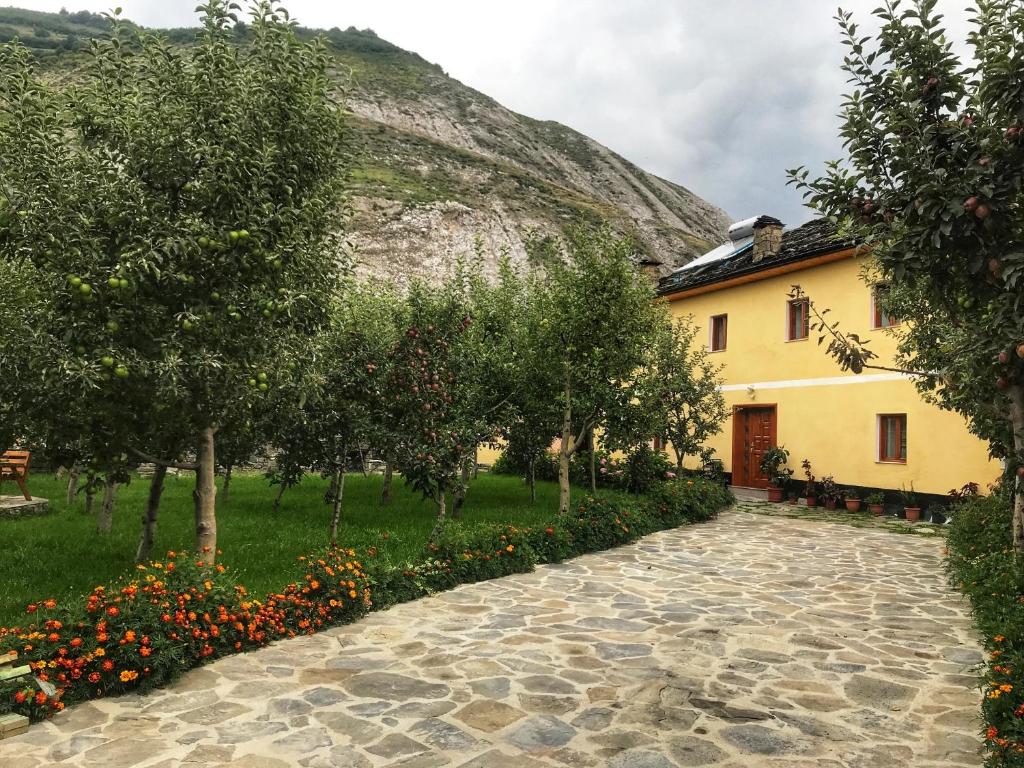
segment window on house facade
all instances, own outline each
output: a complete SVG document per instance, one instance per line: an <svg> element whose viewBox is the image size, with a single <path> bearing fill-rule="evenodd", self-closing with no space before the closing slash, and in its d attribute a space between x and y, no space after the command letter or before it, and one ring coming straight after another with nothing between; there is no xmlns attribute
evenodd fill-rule
<svg viewBox="0 0 1024 768"><path fill-rule="evenodd" d="M879 416L879 449L878 460L884 462L907 463L907 414L884 414Z"/></svg>
<svg viewBox="0 0 1024 768"><path fill-rule="evenodd" d="M802 340L808 338L809 332L809 300L805 298L788 301L787 309L788 314L787 321L787 341Z"/></svg>
<svg viewBox="0 0 1024 768"><path fill-rule="evenodd" d="M883 328L888 328L898 324L898 320L884 311L883 307L888 297L889 290L889 286L885 284L878 284L873 287L872 294L872 327L876 329Z"/></svg>
<svg viewBox="0 0 1024 768"><path fill-rule="evenodd" d="M728 316L724 314L711 317L711 330L710 347L711 351L722 351L726 349L727 339L727 322Z"/></svg>

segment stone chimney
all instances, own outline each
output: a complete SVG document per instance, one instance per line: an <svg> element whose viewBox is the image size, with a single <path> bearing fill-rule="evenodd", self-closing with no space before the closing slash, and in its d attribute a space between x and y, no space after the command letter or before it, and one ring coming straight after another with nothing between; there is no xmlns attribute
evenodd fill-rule
<svg viewBox="0 0 1024 768"><path fill-rule="evenodd" d="M754 234L752 261L757 264L766 257L770 257L778 254L781 248L783 228L782 222L770 216L760 216L753 226Z"/></svg>

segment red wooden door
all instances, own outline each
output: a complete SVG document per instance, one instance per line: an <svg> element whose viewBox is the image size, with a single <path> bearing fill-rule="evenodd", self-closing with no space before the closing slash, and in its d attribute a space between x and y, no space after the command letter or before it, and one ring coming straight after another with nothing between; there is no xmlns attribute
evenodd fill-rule
<svg viewBox="0 0 1024 768"><path fill-rule="evenodd" d="M768 480L760 470L761 457L766 449L776 443L776 406L738 407L734 413L733 468L733 485L744 487L764 488L768 486Z"/></svg>

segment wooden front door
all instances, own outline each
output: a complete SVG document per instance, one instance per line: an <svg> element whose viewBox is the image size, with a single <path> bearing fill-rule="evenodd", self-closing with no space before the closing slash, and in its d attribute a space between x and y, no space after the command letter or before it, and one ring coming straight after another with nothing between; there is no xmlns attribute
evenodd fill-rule
<svg viewBox="0 0 1024 768"><path fill-rule="evenodd" d="M743 487L764 488L768 486L768 479L761 472L760 467L761 457L766 449L776 443L776 407L772 406L737 406L734 411L734 421L732 475L732 485Z"/></svg>

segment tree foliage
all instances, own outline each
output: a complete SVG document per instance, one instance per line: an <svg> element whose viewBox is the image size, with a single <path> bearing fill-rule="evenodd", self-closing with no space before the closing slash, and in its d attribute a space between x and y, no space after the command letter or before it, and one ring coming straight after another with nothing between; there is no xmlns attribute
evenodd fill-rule
<svg viewBox="0 0 1024 768"><path fill-rule="evenodd" d="M1007 456L1012 469L1024 465L1024 247L1024 219L1021 206L1024 175L1024 4L1017 0L977 0L969 39L974 61L965 65L955 55L934 0L888 0L875 13L882 25L877 37L864 36L849 12L837 16L848 51L843 66L853 86L843 103L841 132L847 157L829 165L823 177L812 179L805 168L792 172L792 181L804 190L809 204L841 224L844 231L861 239L874 257L879 278L893 286L893 309L908 324L900 336L900 364L925 375L915 378L920 389L941 406L963 413L977 433L990 441L994 454ZM857 339L838 349L837 360L855 370L871 360ZM1017 493L1013 541L1024 550L1024 495Z"/></svg>

